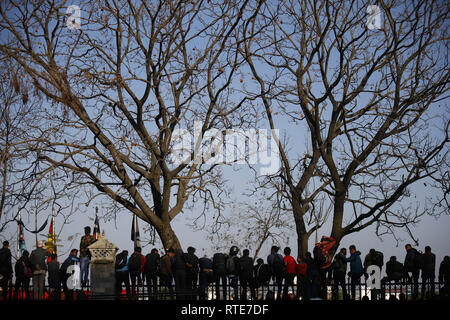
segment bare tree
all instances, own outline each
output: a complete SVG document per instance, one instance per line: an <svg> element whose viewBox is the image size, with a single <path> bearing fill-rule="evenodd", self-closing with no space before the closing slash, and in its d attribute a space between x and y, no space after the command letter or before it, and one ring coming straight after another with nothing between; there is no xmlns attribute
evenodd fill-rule
<svg viewBox="0 0 450 320"><path fill-rule="evenodd" d="M254 261L258 257L264 245L268 243L279 244L288 242L292 231L290 220L283 216L286 214L275 201L268 200L267 195L265 191L261 191L254 199L259 199L254 203L242 203L238 202L231 206L231 214L227 215L215 220L215 232L212 232L208 238L212 241L215 251L227 251L232 245L236 245L242 249L245 248L249 249L253 255Z"/></svg>
<svg viewBox="0 0 450 320"><path fill-rule="evenodd" d="M378 1L382 23L372 30L366 26L370 17L365 13L371 3L364 1L318 1L266 3L257 18L246 25L249 30L258 29L263 32L247 38L243 53L259 86L270 127L276 127L275 112L284 115L299 125L304 124L307 139L311 150L299 156L289 154L279 143L283 167L279 176L286 184L287 199L291 201L299 239L299 254L306 252L308 232L305 227L304 216L311 207L311 196L324 191L331 197L333 206L331 235L339 243L343 237L376 224L379 234L386 231L394 234L396 228L408 229L428 207L413 211L407 203L411 194L410 189L413 185L437 175L442 165L448 173L448 108L439 110L439 102L446 98L449 87L448 28L449 13L448 4L437 1ZM323 183L306 197L307 185L318 178ZM434 130L437 115L444 120L443 135Z"/></svg>
<svg viewBox="0 0 450 320"><path fill-rule="evenodd" d="M239 35L246 20L252 13L247 10L248 2L222 1L175 1L139 2L114 0L84 3L81 9L81 28L77 30L71 16L66 22L66 1L20 1L2 2L0 6L2 39L0 45L0 51L17 62L38 91L49 100L42 107L46 136L36 134L31 151L37 155L40 167L55 168L71 180L69 184L84 188L90 198L102 195L109 197L115 212L125 209L154 226L165 247L179 248L180 244L170 222L182 212L187 199L193 196L201 197L213 209L218 210L222 207L215 191L222 186L220 170L216 164L204 164L211 156L206 153L200 162L191 151L188 161L175 164L171 159L175 129L183 128L194 133L194 122L198 121L201 135L213 127L219 130L252 123L251 101L241 90L243 80L239 81L243 60L237 49L242 45ZM196 151L200 145L199 139L194 142Z"/></svg>

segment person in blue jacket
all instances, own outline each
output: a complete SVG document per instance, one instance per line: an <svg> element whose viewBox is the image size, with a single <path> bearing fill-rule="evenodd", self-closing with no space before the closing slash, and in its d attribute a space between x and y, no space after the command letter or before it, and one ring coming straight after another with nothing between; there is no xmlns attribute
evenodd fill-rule
<svg viewBox="0 0 450 320"><path fill-rule="evenodd" d="M348 274L351 279L351 297L354 301L355 297L356 289L356 285L359 285L361 276L364 274L364 269L360 258L361 252L356 250L356 249L355 245L351 245L349 248L350 252L350 257L342 257L342 260L346 262L346 263L350 263L350 271Z"/></svg>

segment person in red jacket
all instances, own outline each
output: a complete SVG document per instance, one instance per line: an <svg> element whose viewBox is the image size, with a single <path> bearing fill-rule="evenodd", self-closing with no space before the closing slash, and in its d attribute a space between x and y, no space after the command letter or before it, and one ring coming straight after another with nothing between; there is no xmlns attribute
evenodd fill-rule
<svg viewBox="0 0 450 320"><path fill-rule="evenodd" d="M297 260L296 268L297 284L297 298L303 297L302 298L303 300L305 297L305 284L307 277L307 263L300 258L302 257L298 257Z"/></svg>
<svg viewBox="0 0 450 320"><path fill-rule="evenodd" d="M322 259L323 259L322 263L319 263L320 279L320 296L323 300L327 300L327 274L329 273L331 274L332 257L330 257L328 253L329 253L330 249L334 247L337 241L333 238L322 235L321 242L316 244L316 246L320 251L322 255Z"/></svg>
<svg viewBox="0 0 450 320"><path fill-rule="evenodd" d="M284 284L283 295L283 299L287 298L288 291L288 287L291 286L293 290L294 281L293 283L293 281L296 275L296 263L294 258L290 255L291 251L292 250L288 247L287 246L284 250L285 257L283 259L285 265L286 265L285 286Z"/></svg>

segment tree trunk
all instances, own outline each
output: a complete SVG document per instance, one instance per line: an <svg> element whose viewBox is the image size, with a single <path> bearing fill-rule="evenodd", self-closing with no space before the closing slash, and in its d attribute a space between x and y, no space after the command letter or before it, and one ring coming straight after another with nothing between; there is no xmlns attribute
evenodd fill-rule
<svg viewBox="0 0 450 320"><path fill-rule="evenodd" d="M305 255L308 250L308 244L309 236L306 232L304 233L298 234L297 240L298 246L298 256L301 257L302 261L305 257Z"/></svg>
<svg viewBox="0 0 450 320"><path fill-rule="evenodd" d="M178 249L182 249L181 245L177 237L169 222L169 224L163 224L160 228L156 228L156 230L160 238L165 249L166 250L170 249L168 248L173 248L174 250Z"/></svg>

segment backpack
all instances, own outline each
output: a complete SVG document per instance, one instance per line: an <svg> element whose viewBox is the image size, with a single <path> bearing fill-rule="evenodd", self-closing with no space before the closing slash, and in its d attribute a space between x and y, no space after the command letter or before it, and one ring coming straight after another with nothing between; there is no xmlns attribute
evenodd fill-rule
<svg viewBox="0 0 450 320"><path fill-rule="evenodd" d="M214 272L226 272L226 265L225 261L226 259L224 254L222 253L215 253L213 257L213 266Z"/></svg>
<svg viewBox="0 0 450 320"><path fill-rule="evenodd" d="M159 274L160 270L160 261L159 256L152 254L147 254L145 258L144 271L146 273L152 273Z"/></svg>
<svg viewBox="0 0 450 320"><path fill-rule="evenodd" d="M424 267L424 262L425 258L423 253L417 250L415 250L414 255L414 266L418 269L423 269Z"/></svg>
<svg viewBox="0 0 450 320"><path fill-rule="evenodd" d="M127 265L127 258L124 254L120 254L116 256L115 269L121 269Z"/></svg>
<svg viewBox="0 0 450 320"><path fill-rule="evenodd" d="M129 263L129 271L139 271L139 270L141 267L141 254L135 253L133 253L130 258Z"/></svg>
<svg viewBox="0 0 450 320"><path fill-rule="evenodd" d="M321 248L319 246L315 246L313 250L313 252L314 258L317 263L319 267L325 264L326 262L326 258L323 253Z"/></svg>
<svg viewBox="0 0 450 320"><path fill-rule="evenodd" d="M384 257L382 252L377 251L375 252L374 261L372 261L373 264L379 266L381 268L384 264Z"/></svg>
<svg viewBox="0 0 450 320"><path fill-rule="evenodd" d="M236 272L236 265L235 261L234 256L230 256L226 261L226 270L228 273L229 274L235 274Z"/></svg>
<svg viewBox="0 0 450 320"><path fill-rule="evenodd" d="M261 264L258 268L256 272L256 277L259 283L265 283L269 281L270 281L271 275L269 267L267 264Z"/></svg>
<svg viewBox="0 0 450 320"><path fill-rule="evenodd" d="M280 274L285 275L286 271L287 273L287 268L283 261L278 254L275 254L275 256L273 260L273 269L275 273L276 274Z"/></svg>

